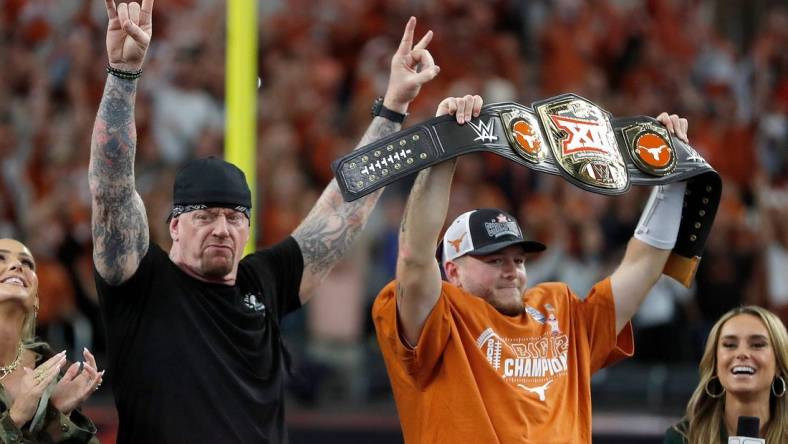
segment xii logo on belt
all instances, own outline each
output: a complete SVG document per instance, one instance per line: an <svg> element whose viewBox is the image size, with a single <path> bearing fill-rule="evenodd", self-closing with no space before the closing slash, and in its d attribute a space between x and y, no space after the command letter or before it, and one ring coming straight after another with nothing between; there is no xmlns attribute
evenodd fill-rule
<svg viewBox="0 0 788 444"><path fill-rule="evenodd" d="M586 99L573 94L565 94L534 105L535 109L544 130L545 136L560 169L569 176L582 183L591 187L622 191L626 190L629 185L629 178L625 161L618 147L612 126L610 114Z"/></svg>

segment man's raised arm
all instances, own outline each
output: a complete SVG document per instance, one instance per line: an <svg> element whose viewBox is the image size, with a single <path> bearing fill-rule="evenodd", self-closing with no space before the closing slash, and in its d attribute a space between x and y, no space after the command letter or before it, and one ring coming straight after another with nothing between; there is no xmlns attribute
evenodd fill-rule
<svg viewBox="0 0 788 444"><path fill-rule="evenodd" d="M671 251L675 244L678 234L686 182L677 182L655 187L644 209L634 235L629 242L625 255L621 263L611 276L611 284L615 303L616 323L616 333L620 332L635 314L640 306L659 278ZM687 143L688 120L662 112L657 118L671 132Z"/></svg>
<svg viewBox="0 0 788 444"><path fill-rule="evenodd" d="M114 0L105 0L109 20L106 40L110 71L95 122L91 143L89 182L92 199L92 231L94 246L93 257L97 272L110 284L120 284L132 276L148 249L149 231L144 205L135 188L134 163L136 147L136 129L134 119L134 109L137 81L152 34L152 14L153 0L143 0L142 5L135 2L115 4Z"/></svg>
<svg viewBox="0 0 788 444"><path fill-rule="evenodd" d="M336 180L332 180L306 218L292 234L300 246L304 260L304 270L299 295L303 304L311 297L311 293L322 281L334 266L345 254L363 229L382 191L376 192L354 202L344 202ZM414 46L413 41L416 19L411 17L407 24L400 45L393 57L389 82L383 104L386 108L401 114L405 114L410 103L418 94L421 86L433 79L438 74L439 70L426 48L432 38L432 31L427 32L421 40ZM400 130L402 125L382 117L375 117L358 145L360 147Z"/></svg>
<svg viewBox="0 0 788 444"><path fill-rule="evenodd" d="M400 226L398 255L396 269L397 291L397 308L403 334L408 343L413 345L417 344L425 322L440 296L441 286L441 276L439 266L435 256L435 250L448 210L451 186L457 159L455 158L419 172L409 196ZM447 98L440 103L436 112L437 116L448 114L454 115L459 124L463 124L478 116L483 103L480 96L468 95L462 98Z"/></svg>

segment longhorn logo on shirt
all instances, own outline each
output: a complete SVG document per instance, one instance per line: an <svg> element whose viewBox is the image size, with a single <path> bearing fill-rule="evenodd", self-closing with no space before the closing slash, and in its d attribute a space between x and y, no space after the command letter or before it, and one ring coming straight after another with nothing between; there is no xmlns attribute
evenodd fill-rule
<svg viewBox="0 0 788 444"><path fill-rule="evenodd" d="M513 135L518 147L525 152L532 155L536 155L539 153L541 146L541 142L534 132L530 124L525 120L521 118L514 120L511 126Z"/></svg>
<svg viewBox="0 0 788 444"><path fill-rule="evenodd" d="M673 152L667 142L661 137L653 133L647 133L638 138L637 143L637 147L635 151L641 161L647 165L658 169L667 167L673 159Z"/></svg>
<svg viewBox="0 0 788 444"><path fill-rule="evenodd" d="M548 387L554 380L549 380L546 384L536 387L528 387L522 384L517 384L517 386L529 392L536 393L538 396L540 401L546 401L546 395L545 393Z"/></svg>

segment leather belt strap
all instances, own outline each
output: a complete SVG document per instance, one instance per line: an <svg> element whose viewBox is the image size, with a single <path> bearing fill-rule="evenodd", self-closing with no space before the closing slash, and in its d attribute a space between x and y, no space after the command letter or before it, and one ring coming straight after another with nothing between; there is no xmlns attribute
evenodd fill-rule
<svg viewBox="0 0 788 444"><path fill-rule="evenodd" d="M464 154L476 152L490 152L537 171L561 176L584 190L606 195L618 195L627 192L632 184L652 186L687 180L687 188L677 242L663 272L689 287L696 271L720 201L722 186L721 177L692 147L673 136L655 119L648 117L613 118L609 113L586 99L573 94L564 94L543 101L535 102L531 108L512 102L493 103L483 107L480 116L463 125L457 124L453 116L440 116L403 130L358 149L334 161L332 167L345 200L352 201L425 168Z"/></svg>

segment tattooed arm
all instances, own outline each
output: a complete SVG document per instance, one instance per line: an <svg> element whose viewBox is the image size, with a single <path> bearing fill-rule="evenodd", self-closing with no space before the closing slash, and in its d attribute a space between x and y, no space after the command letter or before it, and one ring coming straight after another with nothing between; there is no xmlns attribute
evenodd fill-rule
<svg viewBox="0 0 788 444"><path fill-rule="evenodd" d="M292 234L302 250L305 267L300 292L302 304L308 300L312 290L318 286L334 266L344 255L359 235L383 190L378 191L353 202L345 202L335 179L333 179L324 191L306 218ZM357 148L363 146L397 131L401 128L401 124L393 122L381 117L375 117L360 142Z"/></svg>
<svg viewBox="0 0 788 444"><path fill-rule="evenodd" d="M448 210L451 186L457 159L453 159L419 172L409 196L400 227L398 256L396 269L397 291L397 306L402 333L409 344L417 344L425 321L440 296L441 286L440 266L435 258L435 250ZM478 117L482 104L482 97L469 95L462 98L447 98L440 103L436 115L450 114L455 115L458 123L463 124L471 119L471 115Z"/></svg>
<svg viewBox="0 0 788 444"><path fill-rule="evenodd" d="M89 181L92 198L92 230L94 246L93 259L99 275L111 284L119 284L132 276L148 248L148 225L144 205L135 188L134 163L136 132L133 118L136 81L123 80L109 75L96 119L92 139L89 172Z"/></svg>
<svg viewBox="0 0 788 444"><path fill-rule="evenodd" d="M134 121L134 109L137 81L121 79L109 74L98 111L92 136L89 172L89 182L92 199L92 230L94 246L93 257L97 272L110 284L120 284L132 276L147 251L149 235L147 219L143 203L135 188L134 163L136 147L136 129ZM152 14L153 0L143 0L142 7L137 3L123 3L117 8L113 0L105 0L109 21L106 41L110 65L114 68L132 72L140 69L152 35Z"/></svg>
<svg viewBox="0 0 788 444"><path fill-rule="evenodd" d="M304 270L299 292L302 304L309 300L312 292L322 281L334 266L346 253L365 225L382 191L381 190L357 201L349 203L344 202L336 181L332 180L306 218L292 234L302 250L304 262ZM392 59L389 84L384 100L385 107L404 114L407 110L409 104L417 95L422 85L433 79L440 72L426 48L432 37L432 31L427 32L417 44L413 46L413 37L417 19L411 17L407 24L400 44ZM359 144L360 147L400 130L401 125L380 117L375 117Z"/></svg>

